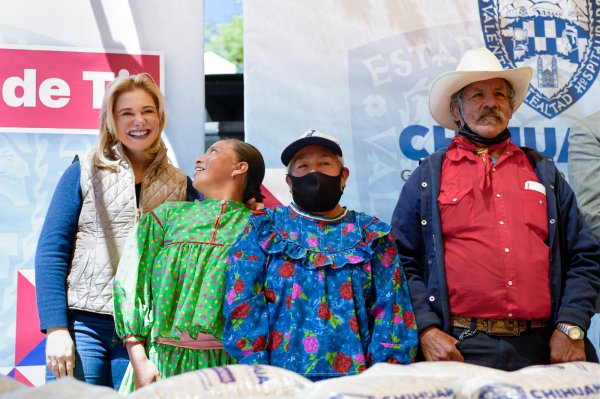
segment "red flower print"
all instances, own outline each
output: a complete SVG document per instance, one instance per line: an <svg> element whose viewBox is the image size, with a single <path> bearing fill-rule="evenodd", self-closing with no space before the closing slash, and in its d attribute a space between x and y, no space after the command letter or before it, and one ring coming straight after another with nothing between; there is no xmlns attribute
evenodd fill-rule
<svg viewBox="0 0 600 399"><path fill-rule="evenodd" d="M331 312L329 308L326 304L322 303L321 303L318 310L318 317L324 320L328 320L331 319Z"/></svg>
<svg viewBox="0 0 600 399"><path fill-rule="evenodd" d="M403 315L404 323L405 324L407 328L412 329L414 326L415 318L414 313L409 310L406 310Z"/></svg>
<svg viewBox="0 0 600 399"><path fill-rule="evenodd" d="M241 250L237 250L234 255L234 258L237 259L241 259L243 256L243 252Z"/></svg>
<svg viewBox="0 0 600 399"><path fill-rule="evenodd" d="M236 294L238 294L244 291L245 286L242 280L241 279L237 279L234 284L234 287L233 287Z"/></svg>
<svg viewBox="0 0 600 399"><path fill-rule="evenodd" d="M287 309L291 309L292 296L290 294L288 297L287 295L286 302L286 306L289 308Z"/></svg>
<svg viewBox="0 0 600 399"><path fill-rule="evenodd" d="M326 263L327 257L325 254L321 253L319 253L316 257L314 264L316 266L321 266Z"/></svg>
<svg viewBox="0 0 600 399"><path fill-rule="evenodd" d="M273 290L267 289L266 289L264 293L266 300L269 303L275 303L277 299L277 295L276 294Z"/></svg>
<svg viewBox="0 0 600 399"><path fill-rule="evenodd" d="M236 341L236 346L241 350L242 350L247 346L248 342L246 338L241 338Z"/></svg>
<svg viewBox="0 0 600 399"><path fill-rule="evenodd" d="M353 288L351 283L346 281L342 285L339 291L342 298L345 299L349 300L353 298Z"/></svg>
<svg viewBox="0 0 600 399"><path fill-rule="evenodd" d="M362 365L358 367L358 372L361 373L366 370L366 366L364 365Z"/></svg>
<svg viewBox="0 0 600 399"><path fill-rule="evenodd" d="M257 209L252 212L252 215L257 216L259 216L266 215L266 211L263 209Z"/></svg>
<svg viewBox="0 0 600 399"><path fill-rule="evenodd" d="M270 350L274 350L278 348L283 340L283 333L276 330L271 330L270 333L269 348Z"/></svg>
<svg viewBox="0 0 600 399"><path fill-rule="evenodd" d="M393 313L395 314L399 312L400 310L400 306L396 303L394 303L393 306Z"/></svg>
<svg viewBox="0 0 600 399"><path fill-rule="evenodd" d="M354 333L358 334L359 332L359 328L357 319L354 315L349 321L350 327Z"/></svg>
<svg viewBox="0 0 600 399"><path fill-rule="evenodd" d="M400 269L398 268L397 267L394 271L393 277L394 281L396 281L399 285L402 281L402 278Z"/></svg>
<svg viewBox="0 0 600 399"><path fill-rule="evenodd" d="M369 242L370 242L374 240L378 237L378 234L376 233L367 231L366 234L366 241Z"/></svg>
<svg viewBox="0 0 600 399"><path fill-rule="evenodd" d="M397 252L396 247L392 245L386 248L386 252L389 256L393 258L396 254Z"/></svg>
<svg viewBox="0 0 600 399"><path fill-rule="evenodd" d="M284 231L283 231L280 233L282 238L284 239L288 239L289 237L289 236L288 232Z"/></svg>
<svg viewBox="0 0 600 399"><path fill-rule="evenodd" d="M395 364L400 364L399 360L395 358L389 358L385 361L388 363Z"/></svg>
<svg viewBox="0 0 600 399"><path fill-rule="evenodd" d="M264 351L266 347L266 340L264 336L260 336L253 341L252 348L255 352L262 351Z"/></svg>
<svg viewBox="0 0 600 399"><path fill-rule="evenodd" d="M317 223L317 227L322 230L324 230L326 228L326 224L322 221L320 221Z"/></svg>
<svg viewBox="0 0 600 399"><path fill-rule="evenodd" d="M254 255L252 256L248 256L246 259L249 261L257 261L258 259L258 257Z"/></svg>
<svg viewBox="0 0 600 399"><path fill-rule="evenodd" d="M346 224L342 229L342 233L345 237L346 236L348 235L348 227Z"/></svg>
<svg viewBox="0 0 600 399"><path fill-rule="evenodd" d="M295 272L295 264L291 262L284 262L279 268L279 273L281 277L288 278L294 276Z"/></svg>
<svg viewBox="0 0 600 399"><path fill-rule="evenodd" d="M244 302L233 309L231 313L231 317L233 318L242 319L246 318L251 309L248 303Z"/></svg>
<svg viewBox="0 0 600 399"><path fill-rule="evenodd" d="M333 366L334 369L337 373L342 374L348 373L352 365L352 361L351 357L340 352L339 351L336 355Z"/></svg>

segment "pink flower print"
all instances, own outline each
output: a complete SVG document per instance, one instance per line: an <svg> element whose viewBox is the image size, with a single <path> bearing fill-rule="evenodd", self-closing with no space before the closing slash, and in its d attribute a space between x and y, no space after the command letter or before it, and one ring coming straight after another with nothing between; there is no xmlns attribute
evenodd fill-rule
<svg viewBox="0 0 600 399"><path fill-rule="evenodd" d="M295 283L293 285L292 298L295 299L300 297L302 288L301 287L299 284Z"/></svg>
<svg viewBox="0 0 600 399"><path fill-rule="evenodd" d="M316 237L309 237L308 239L307 237L307 242L310 247L316 247L318 245L318 241Z"/></svg>
<svg viewBox="0 0 600 399"><path fill-rule="evenodd" d="M293 232L291 234L290 232L290 236L294 239L297 240L298 236L298 232Z"/></svg>
<svg viewBox="0 0 600 399"><path fill-rule="evenodd" d="M393 318L393 324L400 324L402 320L402 317L401 317L397 315Z"/></svg>
<svg viewBox="0 0 600 399"><path fill-rule="evenodd" d="M349 260L351 264L356 264L361 262L362 260L362 258L356 255L346 255L347 259Z"/></svg>
<svg viewBox="0 0 600 399"><path fill-rule="evenodd" d="M372 271L370 262L368 262L363 266L364 270L368 273L371 273Z"/></svg>
<svg viewBox="0 0 600 399"><path fill-rule="evenodd" d="M363 354L361 353L359 354L357 354L354 358L355 362L360 363L364 363L365 359Z"/></svg>
<svg viewBox="0 0 600 399"><path fill-rule="evenodd" d="M348 232L354 232L355 230L355 225L352 223L348 223L346 226Z"/></svg>
<svg viewBox="0 0 600 399"><path fill-rule="evenodd" d="M381 319L383 318L385 314L385 310L381 307L376 307L370 311L371 315L375 317L375 319Z"/></svg>
<svg viewBox="0 0 600 399"><path fill-rule="evenodd" d="M228 305L230 305L234 302L236 294L234 290L232 288L227 294L227 301Z"/></svg>
<svg viewBox="0 0 600 399"><path fill-rule="evenodd" d="M317 338L312 336L307 336L309 337L304 338L303 342L304 348L307 353L313 353L317 351L318 349L318 340Z"/></svg>
<svg viewBox="0 0 600 399"><path fill-rule="evenodd" d="M393 263L393 257L387 252L385 252L382 256L382 261L381 259L382 266L386 268L392 265Z"/></svg>
<svg viewBox="0 0 600 399"><path fill-rule="evenodd" d="M248 356L252 354L253 352L253 350L251 349L247 349L243 351L243 356Z"/></svg>

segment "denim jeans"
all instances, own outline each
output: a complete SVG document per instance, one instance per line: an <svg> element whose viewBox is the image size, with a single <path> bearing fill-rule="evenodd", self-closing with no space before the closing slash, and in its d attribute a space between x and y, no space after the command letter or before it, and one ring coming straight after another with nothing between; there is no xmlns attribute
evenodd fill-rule
<svg viewBox="0 0 600 399"><path fill-rule="evenodd" d="M118 390L129 363L127 351L115 331L113 316L82 311L70 310L68 314L68 327L75 344L75 364L74 375L76 379L92 384L111 387ZM53 374L47 367L46 374L46 382L56 379Z"/></svg>

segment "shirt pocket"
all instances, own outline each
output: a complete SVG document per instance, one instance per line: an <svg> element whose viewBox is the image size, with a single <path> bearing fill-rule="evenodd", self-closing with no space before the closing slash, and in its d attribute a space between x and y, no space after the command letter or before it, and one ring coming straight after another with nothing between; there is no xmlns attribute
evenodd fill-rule
<svg viewBox="0 0 600 399"><path fill-rule="evenodd" d="M472 228L474 220L473 209L473 187L462 189L452 189L441 192L438 198L442 227L442 231L444 235L456 235L467 230Z"/></svg>
<svg viewBox="0 0 600 399"><path fill-rule="evenodd" d="M545 241L548 239L548 224L547 203L547 199L545 195L537 191L524 189L523 192L523 219L527 227L534 232Z"/></svg>

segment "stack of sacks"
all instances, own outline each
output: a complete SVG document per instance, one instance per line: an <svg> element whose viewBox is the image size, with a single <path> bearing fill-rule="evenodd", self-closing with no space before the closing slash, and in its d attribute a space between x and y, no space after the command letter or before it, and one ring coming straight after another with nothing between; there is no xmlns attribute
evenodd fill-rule
<svg viewBox="0 0 600 399"><path fill-rule="evenodd" d="M294 398L297 393L313 382L296 373L277 367L265 365L230 365L221 367L203 369L171 377L154 383L137 390L127 397L132 398L181 399L246 398Z"/></svg>
<svg viewBox="0 0 600 399"><path fill-rule="evenodd" d="M422 399L455 398L461 389L463 382L475 377L479 376L483 379L496 376L503 376L509 373L489 368L457 362L422 362L409 365L396 365L384 363L377 364L356 376L343 377L316 382L296 396L297 399L344 399L348 398L381 399Z"/></svg>
<svg viewBox="0 0 600 399"><path fill-rule="evenodd" d="M39 398L50 399L122 399L124 397L120 395L112 388L96 386L79 381L71 377L67 377L54 381L50 382L42 386L34 388L19 389L2 395L1 399L35 399Z"/></svg>
<svg viewBox="0 0 600 399"><path fill-rule="evenodd" d="M465 382L458 396L460 398L487 399L564 399L595 399L600 398L600 364L586 362L576 362L545 366L533 366L509 373L504 376L493 376L481 378L473 378Z"/></svg>
<svg viewBox="0 0 600 399"><path fill-rule="evenodd" d="M24 389L30 388L25 385L17 381L10 377L0 374L0 395L6 394L6 393L15 391L26 388Z"/></svg>

